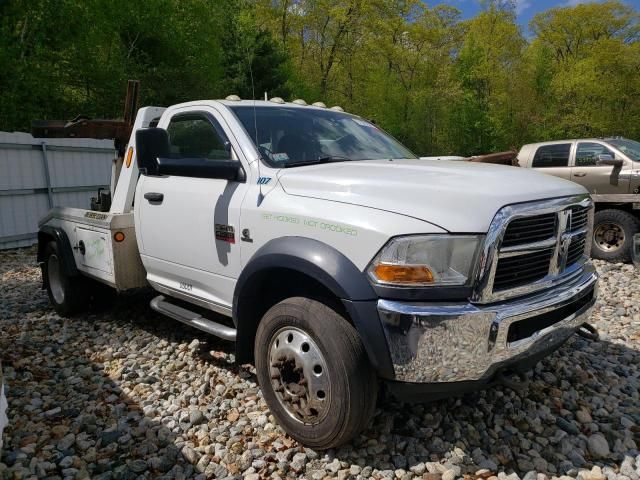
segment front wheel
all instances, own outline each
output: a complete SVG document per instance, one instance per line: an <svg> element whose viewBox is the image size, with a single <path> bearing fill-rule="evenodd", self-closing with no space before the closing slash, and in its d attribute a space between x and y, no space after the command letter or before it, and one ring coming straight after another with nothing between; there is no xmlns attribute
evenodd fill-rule
<svg viewBox="0 0 640 480"><path fill-rule="evenodd" d="M621 210L611 209L607 209L596 212L594 219L594 224L592 250L592 255L594 258L616 262L622 262L631 260L633 251L633 237L638 232L640 225L637 218L631 214Z"/></svg>
<svg viewBox="0 0 640 480"><path fill-rule="evenodd" d="M303 297L294 297L282 301L271 308L264 316L258 327L254 348L257 377L268 405L279 423L289 435L304 445L312 448L327 449L342 445L356 436L369 422L374 412L377 394L377 378L369 362L361 341L354 327L338 312L321 302Z"/></svg>

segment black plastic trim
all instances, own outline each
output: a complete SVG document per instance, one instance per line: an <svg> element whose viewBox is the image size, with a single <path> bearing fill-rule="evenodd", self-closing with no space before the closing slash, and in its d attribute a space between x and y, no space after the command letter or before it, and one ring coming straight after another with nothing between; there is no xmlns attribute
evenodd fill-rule
<svg viewBox="0 0 640 480"><path fill-rule="evenodd" d="M158 176L158 164L156 159L161 156L165 156L169 154L169 139L167 131L164 129L154 127L152 128L140 129L136 131L136 147L137 149L136 160L140 173L147 176Z"/></svg>
<svg viewBox="0 0 640 480"><path fill-rule="evenodd" d="M339 298L353 301L374 300L378 298L366 277L347 257L329 245L313 239L302 237L291 236L278 238L269 241L258 250L244 267L236 285L234 293L233 310L235 320L238 304L238 298L243 289L245 284L256 272L271 268L287 268L307 274L324 285L335 295Z"/></svg>
<svg viewBox="0 0 640 480"><path fill-rule="evenodd" d="M74 276L79 274L76 266L72 248L68 238L64 230L58 227L54 227L49 225L43 225L38 232L38 247L37 260L39 264L45 261L44 257L46 245L52 237L56 242L59 250L62 256L62 264L64 273L69 276Z"/></svg>
<svg viewBox="0 0 640 480"><path fill-rule="evenodd" d="M244 183L247 178L239 160L227 159L186 158L157 157L157 170L160 175L202 178L219 179Z"/></svg>
<svg viewBox="0 0 640 480"><path fill-rule="evenodd" d="M372 287L379 297L391 300L410 301L460 301L469 299L472 294L472 287L424 287L420 288L406 287L395 287L373 284Z"/></svg>
<svg viewBox="0 0 640 480"><path fill-rule="evenodd" d="M370 362L376 371L379 377L391 380L395 378L395 373L388 346L387 341L379 316L377 308L377 301L351 301L342 299L342 302L359 333L368 355Z"/></svg>

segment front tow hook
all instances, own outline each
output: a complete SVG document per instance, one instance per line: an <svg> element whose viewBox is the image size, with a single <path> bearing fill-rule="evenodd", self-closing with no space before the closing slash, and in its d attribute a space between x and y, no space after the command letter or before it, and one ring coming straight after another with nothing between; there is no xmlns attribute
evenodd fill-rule
<svg viewBox="0 0 640 480"><path fill-rule="evenodd" d="M599 341L599 332L595 327L588 323L583 323L579 328L576 333L582 337L589 340L595 341Z"/></svg>

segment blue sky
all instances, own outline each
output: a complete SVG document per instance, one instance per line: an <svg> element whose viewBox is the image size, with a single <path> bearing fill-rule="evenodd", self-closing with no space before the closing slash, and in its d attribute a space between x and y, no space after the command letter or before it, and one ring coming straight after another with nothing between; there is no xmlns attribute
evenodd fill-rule
<svg viewBox="0 0 640 480"><path fill-rule="evenodd" d="M518 21L520 24L526 27L533 16L537 13L552 7L577 5L579 3L586 3L590 0L516 0L517 7ZM479 0L432 0L425 3L432 5L443 3L457 7L463 14L463 18L473 17L480 10L480 4ZM640 10L640 0L624 0L625 3Z"/></svg>

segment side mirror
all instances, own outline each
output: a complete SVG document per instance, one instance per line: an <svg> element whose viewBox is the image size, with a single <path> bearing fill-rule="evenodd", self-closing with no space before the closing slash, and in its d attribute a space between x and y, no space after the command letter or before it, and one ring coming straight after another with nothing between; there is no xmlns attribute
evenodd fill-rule
<svg viewBox="0 0 640 480"><path fill-rule="evenodd" d="M614 186L618 186L619 182L619 175L622 169L624 163L622 159L617 159L613 156L609 154L599 154L595 165L602 166L613 166L610 177L610 184Z"/></svg>
<svg viewBox="0 0 640 480"><path fill-rule="evenodd" d="M210 178L230 180L245 181L245 174L239 161L223 159L189 158L173 158L170 154L170 143L167 131L160 128L139 129L136 133L137 160L140 171L146 175L168 175L203 178ZM230 144L224 148L231 150Z"/></svg>
<svg viewBox="0 0 640 480"><path fill-rule="evenodd" d="M614 158L611 154L599 154L597 159L596 164L601 166L605 166L622 167L623 163L623 160Z"/></svg>
<svg viewBox="0 0 640 480"><path fill-rule="evenodd" d="M218 159L192 158L177 158L161 157L157 159L158 174L202 178L223 179L231 181L244 181L244 172L238 160Z"/></svg>
<svg viewBox="0 0 640 480"><path fill-rule="evenodd" d="M158 157L169 157L169 137L166 130L158 128L139 129L136 134L137 161L139 170L144 174L149 175L158 175Z"/></svg>

